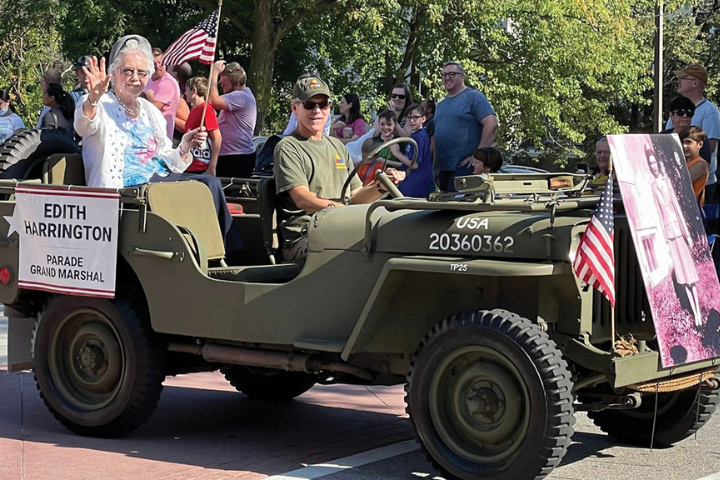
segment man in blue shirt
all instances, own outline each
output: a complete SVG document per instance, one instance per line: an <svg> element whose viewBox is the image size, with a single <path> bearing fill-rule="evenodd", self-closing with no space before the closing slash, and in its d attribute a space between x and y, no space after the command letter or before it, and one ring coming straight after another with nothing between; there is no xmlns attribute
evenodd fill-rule
<svg viewBox="0 0 720 480"><path fill-rule="evenodd" d="M472 174L473 154L477 148L491 146L494 142L498 124L496 115L485 95L465 85L463 67L457 62L444 63L442 76L447 95L444 100L437 104L435 116L435 160L439 168L438 183L442 192L454 191L454 177Z"/></svg>

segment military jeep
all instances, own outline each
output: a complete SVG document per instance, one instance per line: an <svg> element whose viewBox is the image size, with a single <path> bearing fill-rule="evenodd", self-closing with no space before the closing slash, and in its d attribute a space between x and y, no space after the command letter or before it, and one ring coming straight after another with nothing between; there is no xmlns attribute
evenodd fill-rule
<svg viewBox="0 0 720 480"><path fill-rule="evenodd" d="M396 198L320 211L312 217L308 234L309 252L304 267L282 261L276 249L275 226L283 213L278 209L273 179L225 179L229 201L242 204L244 213L234 215L234 226L242 233L245 247L241 255L226 255L208 190L195 182L152 184L122 190L115 299L54 294L18 287L18 237L0 220L0 299L8 316L11 369L32 367L41 397L57 420L75 433L103 437L120 437L143 425L156 407L166 375L220 369L234 388L251 397L275 401L292 399L318 384L405 385L408 414L426 456L446 478L541 479L560 463L572 439L575 410L585 410L596 424L618 440L646 446L669 446L691 435L706 423L718 405L717 359L662 369L652 318L626 220L620 212L616 217L615 253L618 300L613 323L609 304L600 293L577 280L570 261L599 199L597 195L582 195L589 178L561 173L472 176L458 179L459 192L425 199ZM17 185L57 186L83 191L82 161L75 151L42 151L42 132L26 132L8 141L0 156L2 171L21 171L27 176L0 181L0 217L12 216ZM617 348L621 337L627 348Z"/></svg>

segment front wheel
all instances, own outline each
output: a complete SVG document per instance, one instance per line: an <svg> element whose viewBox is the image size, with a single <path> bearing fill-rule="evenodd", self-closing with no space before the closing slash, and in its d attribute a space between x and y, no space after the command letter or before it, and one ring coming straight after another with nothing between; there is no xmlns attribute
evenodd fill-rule
<svg viewBox="0 0 720 480"><path fill-rule="evenodd" d="M574 425L570 374L566 363L553 341L539 327L528 320L503 310L465 312L451 316L435 326L412 356L406 391L407 410L419 439L428 457L445 478L467 480L481 478L516 480L543 478L562 460L570 441Z"/></svg>
<svg viewBox="0 0 720 480"><path fill-rule="evenodd" d="M50 411L61 424L78 434L102 437L119 437L133 431L145 422L153 412L159 400L165 371L162 351L154 342L150 333L145 330L136 308L126 301L83 297L57 296L50 300L40 314L34 330L33 353L35 380L42 399Z"/></svg>

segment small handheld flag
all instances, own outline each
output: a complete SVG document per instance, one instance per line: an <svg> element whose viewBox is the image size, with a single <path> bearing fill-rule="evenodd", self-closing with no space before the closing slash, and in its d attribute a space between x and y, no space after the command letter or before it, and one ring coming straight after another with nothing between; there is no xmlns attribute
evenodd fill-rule
<svg viewBox="0 0 720 480"><path fill-rule="evenodd" d="M219 10L216 10L207 18L186 32L171 44L165 52L162 61L162 65L179 65L187 61L194 59L198 59L201 63L212 64L214 60L217 37L217 27L219 15Z"/></svg>
<svg viewBox="0 0 720 480"><path fill-rule="evenodd" d="M579 279L597 289L605 296L613 307L615 306L615 287L614 244L613 182L612 170L609 174L597 208L581 240L573 266L573 270Z"/></svg>

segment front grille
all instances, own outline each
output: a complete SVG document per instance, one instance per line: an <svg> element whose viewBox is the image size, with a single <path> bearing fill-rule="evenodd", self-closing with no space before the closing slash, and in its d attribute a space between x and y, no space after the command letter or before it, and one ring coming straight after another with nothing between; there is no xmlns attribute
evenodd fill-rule
<svg viewBox="0 0 720 480"><path fill-rule="evenodd" d="M629 226L625 217L618 215L615 219L615 229L614 236L616 301L615 314L617 334L621 335L631 333L637 337L639 333L654 332L649 303ZM608 339L610 334L610 304L599 291L594 290L593 297L593 334L599 333L598 328Z"/></svg>

